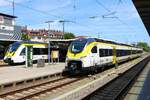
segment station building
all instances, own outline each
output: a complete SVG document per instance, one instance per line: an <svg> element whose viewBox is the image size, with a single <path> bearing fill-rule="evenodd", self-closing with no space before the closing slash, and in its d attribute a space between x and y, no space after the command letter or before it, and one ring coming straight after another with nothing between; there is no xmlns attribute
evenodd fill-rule
<svg viewBox="0 0 150 100"><path fill-rule="evenodd" d="M19 26L15 25L15 18L18 18L16 16L8 15L9 14L0 13L0 40L11 40L9 41L14 40L20 40L21 38L21 26Z"/></svg>
<svg viewBox="0 0 150 100"><path fill-rule="evenodd" d="M15 19L18 17L2 13L0 13L0 59L3 59L5 52L7 48L7 46L8 46L12 43L18 41L22 41L22 34L26 34L31 37L31 41L43 42L48 43L48 36L49 30L43 29L27 29L27 27L19 26L18 27L15 23ZM63 32L58 30L50 30L50 36L51 50L58 50L59 52L60 57L60 61L64 61L65 60L68 47L71 42L72 41L73 41L72 39L68 40L67 39L63 39Z"/></svg>
<svg viewBox="0 0 150 100"><path fill-rule="evenodd" d="M17 18L16 16L8 15L9 14L0 13L0 59L3 58L5 49L6 49L8 45L16 41L20 41L21 39L21 34L22 36L21 30L21 26L17 26L15 23L15 19Z"/></svg>
<svg viewBox="0 0 150 100"><path fill-rule="evenodd" d="M22 29L22 33L25 34L27 34L29 37L30 35L31 41L46 42L48 41L48 35L49 31L45 29L27 29L26 27ZM50 38L53 39L63 39L63 32L62 32L58 30L50 30Z"/></svg>

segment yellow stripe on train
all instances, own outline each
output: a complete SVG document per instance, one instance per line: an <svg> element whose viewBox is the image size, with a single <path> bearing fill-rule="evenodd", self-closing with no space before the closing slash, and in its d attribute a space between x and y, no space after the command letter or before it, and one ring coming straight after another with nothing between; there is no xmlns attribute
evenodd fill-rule
<svg viewBox="0 0 150 100"><path fill-rule="evenodd" d="M14 55L15 52L6 52L6 56L10 57Z"/></svg>
<svg viewBox="0 0 150 100"><path fill-rule="evenodd" d="M25 43L21 45L26 46L37 46L35 47L47 46L47 44L29 44Z"/></svg>

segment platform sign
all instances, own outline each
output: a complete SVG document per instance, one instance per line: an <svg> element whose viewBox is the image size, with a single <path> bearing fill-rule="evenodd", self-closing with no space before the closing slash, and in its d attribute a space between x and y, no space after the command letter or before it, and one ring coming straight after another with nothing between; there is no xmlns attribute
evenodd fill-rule
<svg viewBox="0 0 150 100"><path fill-rule="evenodd" d="M59 51L57 50L52 50L51 55L52 63L54 59L55 63L57 58L58 63L59 61Z"/></svg>
<svg viewBox="0 0 150 100"><path fill-rule="evenodd" d="M26 67L32 67L33 65L33 46L26 46Z"/></svg>
<svg viewBox="0 0 150 100"><path fill-rule="evenodd" d="M53 50L51 54L52 57L50 58L53 58L57 59L59 56L59 51L57 50Z"/></svg>

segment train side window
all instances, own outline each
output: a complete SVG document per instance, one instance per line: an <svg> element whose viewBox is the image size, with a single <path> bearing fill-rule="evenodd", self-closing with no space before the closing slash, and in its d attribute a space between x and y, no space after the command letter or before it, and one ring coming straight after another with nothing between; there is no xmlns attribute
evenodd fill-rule
<svg viewBox="0 0 150 100"><path fill-rule="evenodd" d="M122 50L122 56L125 56L125 50Z"/></svg>
<svg viewBox="0 0 150 100"><path fill-rule="evenodd" d="M40 54L42 55L46 54L43 52L45 52L45 48L40 48Z"/></svg>
<svg viewBox="0 0 150 100"><path fill-rule="evenodd" d="M103 49L99 49L99 57L103 57Z"/></svg>
<svg viewBox="0 0 150 100"><path fill-rule="evenodd" d="M105 49L102 49L102 53L103 51L102 55L104 58L106 54Z"/></svg>
<svg viewBox="0 0 150 100"><path fill-rule="evenodd" d="M112 56L113 54L112 49L109 49L109 56Z"/></svg>
<svg viewBox="0 0 150 100"><path fill-rule="evenodd" d="M120 50L115 50L117 51L116 56L119 57L120 55Z"/></svg>
<svg viewBox="0 0 150 100"><path fill-rule="evenodd" d="M40 55L40 49L38 48L33 48L33 55Z"/></svg>
<svg viewBox="0 0 150 100"><path fill-rule="evenodd" d="M115 50L117 51L116 56L119 57L119 50Z"/></svg>
<svg viewBox="0 0 150 100"><path fill-rule="evenodd" d="M44 48L44 54L46 54L47 56L48 52L48 48Z"/></svg>
<svg viewBox="0 0 150 100"><path fill-rule="evenodd" d="M97 53L97 46L94 46L91 51L93 53Z"/></svg>
<svg viewBox="0 0 150 100"><path fill-rule="evenodd" d="M113 50L111 49L99 49L99 57L112 56L113 54Z"/></svg>
<svg viewBox="0 0 150 100"><path fill-rule="evenodd" d="M25 55L25 48L23 48L20 54L21 55Z"/></svg>
<svg viewBox="0 0 150 100"><path fill-rule="evenodd" d="M48 54L48 48L41 48L40 50L40 54L43 55Z"/></svg>
<svg viewBox="0 0 150 100"><path fill-rule="evenodd" d="M109 56L109 50L107 49L105 49L105 56Z"/></svg>
<svg viewBox="0 0 150 100"><path fill-rule="evenodd" d="M107 49L103 49L103 56L106 56L107 54Z"/></svg>

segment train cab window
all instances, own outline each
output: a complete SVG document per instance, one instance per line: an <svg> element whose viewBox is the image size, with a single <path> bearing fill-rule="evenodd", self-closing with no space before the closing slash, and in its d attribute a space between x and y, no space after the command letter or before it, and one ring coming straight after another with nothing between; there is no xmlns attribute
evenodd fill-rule
<svg viewBox="0 0 150 100"><path fill-rule="evenodd" d="M23 48L20 54L21 55L25 55L25 48Z"/></svg>
<svg viewBox="0 0 150 100"><path fill-rule="evenodd" d="M94 46L91 51L93 53L97 53L97 46Z"/></svg>
<svg viewBox="0 0 150 100"><path fill-rule="evenodd" d="M76 53L82 52L87 42L87 39L78 39L80 40L76 40L72 42L70 48L71 52Z"/></svg>

